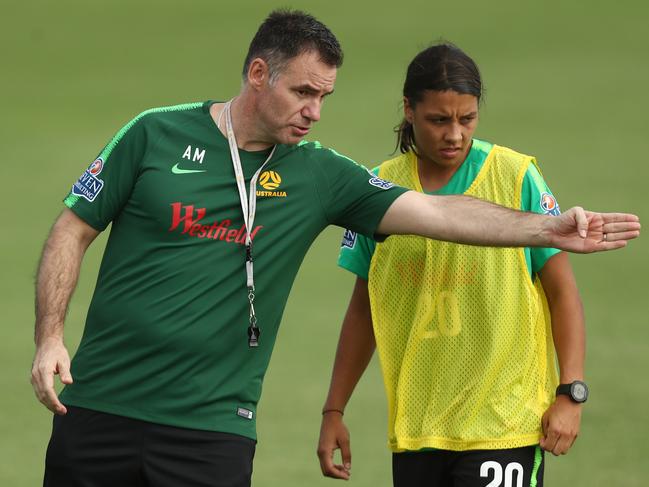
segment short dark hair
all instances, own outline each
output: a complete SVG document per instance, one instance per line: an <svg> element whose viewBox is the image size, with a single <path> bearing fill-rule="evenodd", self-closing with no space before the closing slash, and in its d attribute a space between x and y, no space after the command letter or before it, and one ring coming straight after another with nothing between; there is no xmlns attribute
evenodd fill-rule
<svg viewBox="0 0 649 487"><path fill-rule="evenodd" d="M309 14L298 10L281 9L271 12L260 26L250 45L248 53L245 59L242 74L245 82L251 61L256 58L262 58L269 66L271 81L275 79L291 59L307 51L316 51L325 64L339 68L343 61L343 51L335 35L322 23Z"/></svg>
<svg viewBox="0 0 649 487"><path fill-rule="evenodd" d="M426 91L447 91L451 90L461 94L469 94L475 96L479 103L484 91L479 70L475 62L465 53L455 45L446 42L428 47L415 56L409 65L403 89L403 94L413 108L422 100ZM404 119L394 131L398 134L397 141L397 146L403 154L414 149L415 143L412 125Z"/></svg>

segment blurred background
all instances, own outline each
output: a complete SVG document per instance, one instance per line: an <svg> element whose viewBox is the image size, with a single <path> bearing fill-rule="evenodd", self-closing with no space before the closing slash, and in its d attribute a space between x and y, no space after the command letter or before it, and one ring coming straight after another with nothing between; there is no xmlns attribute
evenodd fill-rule
<svg viewBox="0 0 649 487"><path fill-rule="evenodd" d="M636 212L649 224L649 198L647 194L646 128L649 109L649 3L641 1L485 1L439 2L408 0L389 2L315 0L286 2L221 2L201 0L2 1L0 24L0 108L0 199L5 210L0 231L0 306L3 333L1 343L0 486L39 486L52 417L34 398L28 379L33 351L33 279L41 246L70 186L119 127L146 108L209 99L227 99L238 92L242 62L255 29L272 8L287 6L305 9L326 23L340 39L347 57L338 77L335 95L327 100L322 120L310 136L371 167L389 157L396 143L391 129L400 121L402 84L408 62L421 49L442 38L456 43L479 63L488 90L476 136L537 156L545 176L564 210L578 204L591 209ZM592 397L585 406L580 437L567 457L547 458L546 486L646 486L649 470L645 450L649 429L649 388L648 247L646 235L621 252L572 258L585 306L588 329L587 379ZM257 486L328 486L336 482L321 477L315 453L321 410L327 388L340 324L354 279L335 265L342 230L332 227L314 244L295 283L267 377L258 413L259 437L253 482ZM390 455L386 446L386 405L378 365L374 361L346 411L354 455L352 486L390 486ZM89 250L67 320L66 340L71 353L77 348L105 240L105 234Z"/></svg>

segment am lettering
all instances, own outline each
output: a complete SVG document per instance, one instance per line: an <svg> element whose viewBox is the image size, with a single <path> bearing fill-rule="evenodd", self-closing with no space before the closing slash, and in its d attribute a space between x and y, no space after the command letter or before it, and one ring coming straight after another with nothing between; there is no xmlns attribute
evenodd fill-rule
<svg viewBox="0 0 649 487"><path fill-rule="evenodd" d="M206 212L206 208L195 208L194 205L184 205L180 202L171 203L172 211L172 220L169 232L182 228L181 233L195 238L217 240L244 245L247 234L245 224L238 228L231 228L232 222L229 218L209 224L200 221L205 217ZM252 240L263 227L260 225L255 227L250 234Z"/></svg>
<svg viewBox="0 0 649 487"><path fill-rule="evenodd" d="M200 149L197 147L195 147L192 156L192 146L188 145L183 154L182 158L196 162L202 164L205 154L205 149Z"/></svg>

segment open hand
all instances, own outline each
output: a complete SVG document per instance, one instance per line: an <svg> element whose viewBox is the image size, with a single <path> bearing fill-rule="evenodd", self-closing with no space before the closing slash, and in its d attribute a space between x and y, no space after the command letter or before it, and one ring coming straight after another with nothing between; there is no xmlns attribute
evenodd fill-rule
<svg viewBox="0 0 649 487"><path fill-rule="evenodd" d="M621 213L598 213L585 210L579 207L574 207L556 217L548 218L545 231L548 232L551 247L578 253L589 253L616 249L626 246L627 241L639 237L641 226L637 215Z"/></svg>

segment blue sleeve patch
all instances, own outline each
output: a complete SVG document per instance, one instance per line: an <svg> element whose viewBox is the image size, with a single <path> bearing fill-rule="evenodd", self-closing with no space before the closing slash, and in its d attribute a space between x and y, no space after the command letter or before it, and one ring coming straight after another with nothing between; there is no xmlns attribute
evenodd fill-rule
<svg viewBox="0 0 649 487"><path fill-rule="evenodd" d="M393 188L394 184L378 177L372 177L369 181L370 184L381 189L387 190L387 189Z"/></svg>
<svg viewBox="0 0 649 487"><path fill-rule="evenodd" d="M104 162L102 158L96 159L74 184L72 188L72 194L82 197L91 202L95 201L96 196L102 191L105 182L97 177L102 170Z"/></svg>
<svg viewBox="0 0 649 487"><path fill-rule="evenodd" d="M370 174L371 178L369 181L370 184L381 189L387 190L391 188L396 185L377 176L379 170L379 166L372 171L366 169L369 174Z"/></svg>
<svg viewBox="0 0 649 487"><path fill-rule="evenodd" d="M357 237L357 233L350 230L345 230L342 241L341 246L342 247L352 249L354 248L356 243Z"/></svg>
<svg viewBox="0 0 649 487"><path fill-rule="evenodd" d="M555 198L551 193L547 192L542 192L540 199L540 206L544 214L548 215L557 216L561 214L560 208Z"/></svg>

